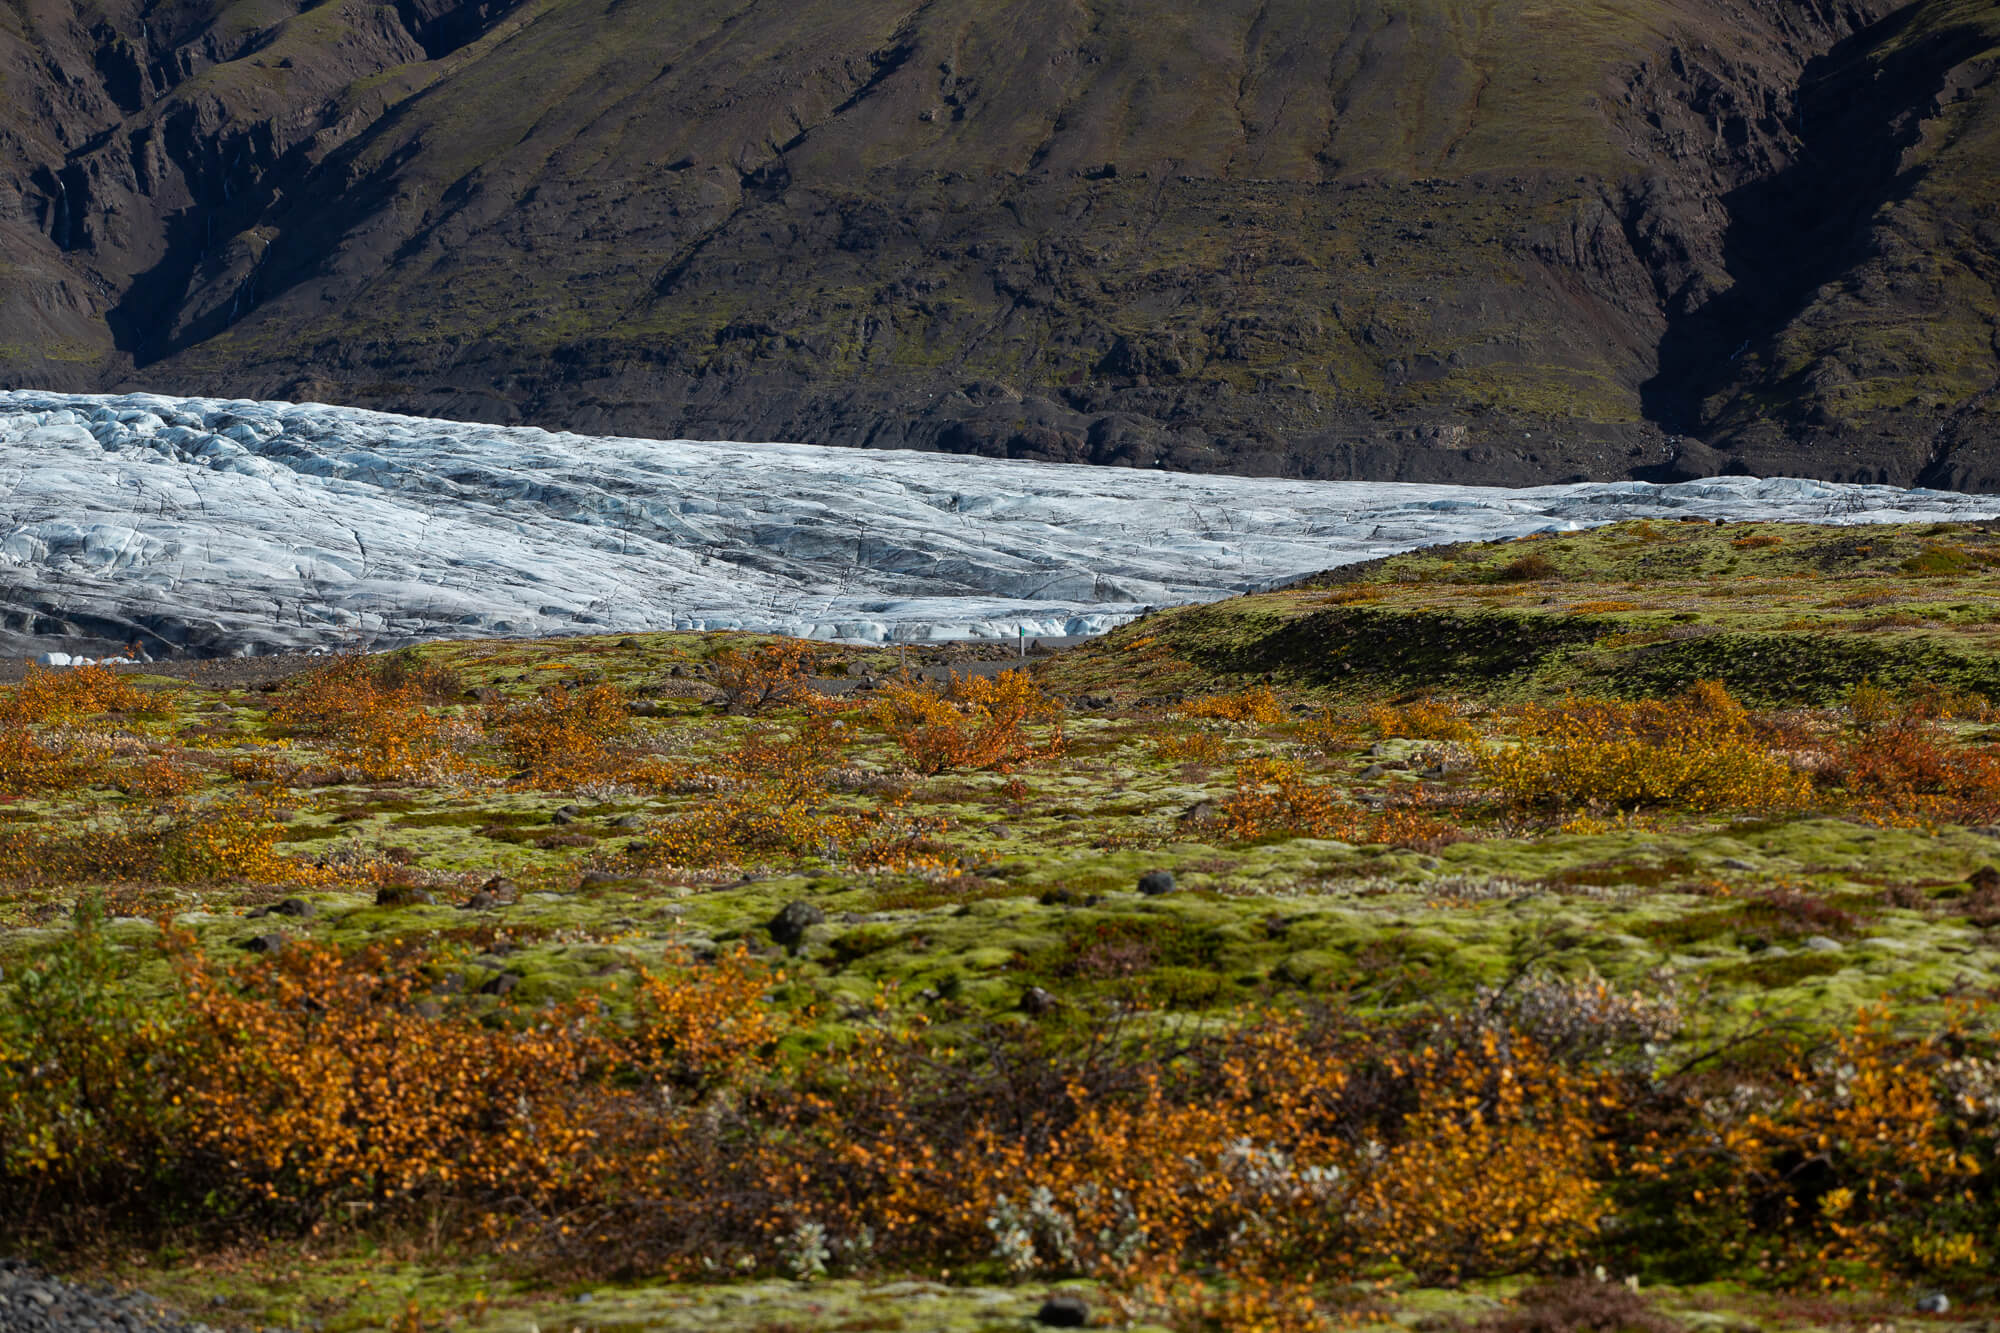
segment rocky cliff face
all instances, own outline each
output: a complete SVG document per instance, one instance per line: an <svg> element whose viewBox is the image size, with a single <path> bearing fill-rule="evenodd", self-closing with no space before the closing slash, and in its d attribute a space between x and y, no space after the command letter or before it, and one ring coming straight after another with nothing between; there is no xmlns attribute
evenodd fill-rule
<svg viewBox="0 0 2000 1333"><path fill-rule="evenodd" d="M639 433L944 449L1045 459L1316 476L1507 482L1749 471L1999 487L2000 9L1970 0L1785 0L1493 5L1461 0L1122 0L515 0L147 5L136 0L5 0L0 13L0 383L307 398L457 417Z"/></svg>

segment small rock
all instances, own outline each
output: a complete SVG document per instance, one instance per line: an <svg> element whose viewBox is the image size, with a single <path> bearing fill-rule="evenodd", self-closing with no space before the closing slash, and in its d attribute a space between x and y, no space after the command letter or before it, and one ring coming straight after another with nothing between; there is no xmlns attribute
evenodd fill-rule
<svg viewBox="0 0 2000 1333"><path fill-rule="evenodd" d="M1980 868L1968 876L1965 882L1975 891L1990 892L2000 888L2000 871L1991 866Z"/></svg>
<svg viewBox="0 0 2000 1333"><path fill-rule="evenodd" d="M386 885L378 889L375 902L378 907L400 907L416 905L433 905L436 900L432 894L414 886L404 885Z"/></svg>
<svg viewBox="0 0 2000 1333"><path fill-rule="evenodd" d="M1843 950L1842 944L1832 938L1821 935L1808 936L1803 943L1805 948L1812 951L1829 952L1839 952Z"/></svg>
<svg viewBox="0 0 2000 1333"><path fill-rule="evenodd" d="M585 888L601 887L621 882L625 877L614 872L603 870L592 870L584 873L581 878L580 885Z"/></svg>
<svg viewBox="0 0 2000 1333"><path fill-rule="evenodd" d="M1137 888L1141 894L1149 896L1159 896L1172 893L1176 890L1176 881L1172 872L1164 869L1154 869L1146 872L1139 877Z"/></svg>
<svg viewBox="0 0 2000 1333"><path fill-rule="evenodd" d="M581 808L572 804L558 808L551 817L551 823L559 825L566 825L577 821L582 815Z"/></svg>
<svg viewBox="0 0 2000 1333"><path fill-rule="evenodd" d="M1946 1314L1951 1308L1951 1303L1947 1295L1941 1292L1932 1292L1922 1295L1915 1303L1915 1308L1919 1313L1936 1314Z"/></svg>
<svg viewBox="0 0 2000 1333"><path fill-rule="evenodd" d="M494 876L482 884L482 890L493 895L497 900L511 901L518 896L518 886L510 879L503 876Z"/></svg>
<svg viewBox="0 0 2000 1333"><path fill-rule="evenodd" d="M824 922L825 914L817 905L803 900L795 900L784 907L772 918L767 927L774 941L795 954L809 929Z"/></svg>
<svg viewBox="0 0 2000 1333"><path fill-rule="evenodd" d="M616 647L623 649L637 649L643 646L637 638L627 637L618 641Z"/></svg>
<svg viewBox="0 0 2000 1333"><path fill-rule="evenodd" d="M296 918L305 918L313 916L317 910L313 904L297 897L287 897L271 907L270 911L275 914Z"/></svg>
<svg viewBox="0 0 2000 1333"><path fill-rule="evenodd" d="M1742 872L1754 871L1757 867L1752 863L1739 858L1724 858L1718 863L1721 869Z"/></svg>
<svg viewBox="0 0 2000 1333"><path fill-rule="evenodd" d="M489 892L482 890L475 893L467 900L459 906L459 910L468 911L481 911L490 910L500 905L497 897Z"/></svg>
<svg viewBox="0 0 2000 1333"><path fill-rule="evenodd" d="M637 814L627 814L612 822L610 828L623 831L633 831L644 827L645 820Z"/></svg>
<svg viewBox="0 0 2000 1333"><path fill-rule="evenodd" d="M1216 808L1213 802L1204 799L1194 802L1183 813L1182 818L1190 823L1205 824L1214 822L1216 818Z"/></svg>
<svg viewBox="0 0 2000 1333"><path fill-rule="evenodd" d="M1389 771L1385 765L1377 763L1363 768L1357 776L1362 780L1371 780L1382 777Z"/></svg>
<svg viewBox="0 0 2000 1333"><path fill-rule="evenodd" d="M1021 1011L1032 1016L1039 1016L1048 1012L1056 1006L1057 1001L1051 993L1040 987L1029 987L1022 995L1018 1006Z"/></svg>
<svg viewBox="0 0 2000 1333"><path fill-rule="evenodd" d="M1090 1312L1088 1304L1081 1296L1070 1293L1059 1293L1048 1296L1035 1316L1036 1321L1044 1326L1059 1327L1085 1327L1089 1324Z"/></svg>
<svg viewBox="0 0 2000 1333"><path fill-rule="evenodd" d="M495 975L480 987L480 993L503 997L508 995L517 988L520 978L514 974L503 972Z"/></svg>
<svg viewBox="0 0 2000 1333"><path fill-rule="evenodd" d="M253 937L242 942L241 947L253 953L267 954L279 952L285 942L285 936L277 933L269 933Z"/></svg>

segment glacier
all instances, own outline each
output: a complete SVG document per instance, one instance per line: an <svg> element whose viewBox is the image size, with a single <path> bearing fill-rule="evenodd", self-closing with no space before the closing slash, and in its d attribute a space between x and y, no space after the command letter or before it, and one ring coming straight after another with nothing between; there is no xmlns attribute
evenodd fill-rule
<svg viewBox="0 0 2000 1333"><path fill-rule="evenodd" d="M0 392L0 628L10 648L119 647L209 655L391 645L438 637L728 629L877 642L1094 635L1156 607L1268 588L1307 573L1440 542L1573 530L1625 518L1803 519L1839 523L1993 517L1995 497L1788 479L1725 478L1669 485L1627 482L1517 488L1245 478L810 446L616 438L432 420L317 404L10 390Z"/></svg>

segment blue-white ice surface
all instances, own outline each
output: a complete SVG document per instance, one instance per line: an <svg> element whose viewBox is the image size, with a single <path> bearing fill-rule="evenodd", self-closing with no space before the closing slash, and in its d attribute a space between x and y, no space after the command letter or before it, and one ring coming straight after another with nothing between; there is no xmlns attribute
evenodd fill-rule
<svg viewBox="0 0 2000 1333"><path fill-rule="evenodd" d="M940 454L599 437L427 420L324 405L0 391L0 592L11 605L186 633L188 640L241 652L475 635L735 628L828 638L911 641L1098 633L1150 607L1219 598L1332 566L1444 541L1570 530L1627 517L1789 518L1850 523L1995 515L2000 501L1987 497L1781 479L1726 478L1671 486L1613 482L1520 489L1292 481L1012 462Z"/></svg>

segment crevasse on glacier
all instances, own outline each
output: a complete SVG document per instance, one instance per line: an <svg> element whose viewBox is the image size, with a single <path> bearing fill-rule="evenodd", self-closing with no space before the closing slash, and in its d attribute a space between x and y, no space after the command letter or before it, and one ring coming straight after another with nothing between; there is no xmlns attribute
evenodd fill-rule
<svg viewBox="0 0 2000 1333"><path fill-rule="evenodd" d="M1994 515L2000 503L1989 497L1778 479L1729 478L1667 486L1619 483L1508 489L1234 478L811 447L610 438L436 421L313 404L4 391L0 406L0 614L13 639L163 642L201 652L242 652L469 635L734 628L876 642L1098 633L1153 606L1218 598L1329 567L1434 542L1501 537L1642 516L1796 518L1849 523Z"/></svg>

